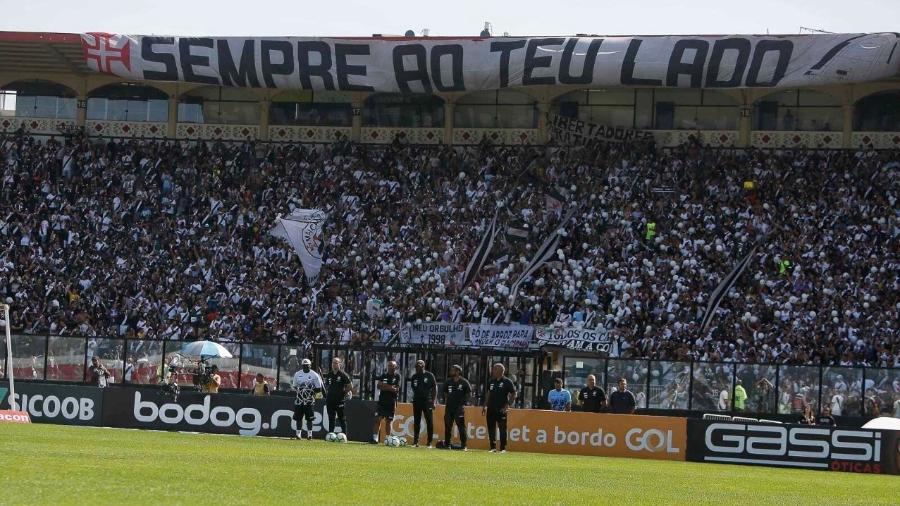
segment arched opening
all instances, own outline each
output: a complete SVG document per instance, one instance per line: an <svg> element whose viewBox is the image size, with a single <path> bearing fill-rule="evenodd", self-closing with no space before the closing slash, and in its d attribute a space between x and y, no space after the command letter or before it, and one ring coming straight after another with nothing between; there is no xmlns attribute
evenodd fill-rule
<svg viewBox="0 0 900 506"><path fill-rule="evenodd" d="M754 103L754 130L797 131L842 131L843 118L840 100L828 94L812 90L801 89L799 90L784 90L767 95Z"/></svg>
<svg viewBox="0 0 900 506"><path fill-rule="evenodd" d="M854 114L854 131L900 131L900 90L890 90L867 96L856 102Z"/></svg>
<svg viewBox="0 0 900 506"><path fill-rule="evenodd" d="M635 107L637 90L631 89L586 89L573 91L558 97L551 102L551 110L561 116L606 126L630 128L635 127Z"/></svg>
<svg viewBox="0 0 900 506"><path fill-rule="evenodd" d="M63 119L75 119L77 102L75 92L66 86L51 81L37 80L17 81L6 85L0 91L0 115L6 116Z"/></svg>
<svg viewBox="0 0 900 506"><path fill-rule="evenodd" d="M205 86L185 93L179 98L178 109L178 123L185 123L259 125L260 117L260 109L258 97L252 90L214 86Z"/></svg>
<svg viewBox="0 0 900 506"><path fill-rule="evenodd" d="M377 94L369 97L364 101L363 116L363 125L371 127L405 127L438 128L443 127L444 117L444 102L440 97L432 95L410 94Z"/></svg>
<svg viewBox="0 0 900 506"><path fill-rule="evenodd" d="M150 86L128 83L119 83L104 86L91 91L88 96L86 116L88 120L122 121L141 122L166 122L168 118L168 96L165 92Z"/></svg>
<svg viewBox="0 0 900 506"><path fill-rule="evenodd" d="M539 114L536 99L520 91L504 89L502 90L473 92L462 97L455 103L454 114L454 128L537 128Z"/></svg>
<svg viewBox="0 0 900 506"><path fill-rule="evenodd" d="M290 90L278 94L273 97L270 106L269 125L298 125L348 127L352 125L352 108L350 95L345 92L301 90Z"/></svg>

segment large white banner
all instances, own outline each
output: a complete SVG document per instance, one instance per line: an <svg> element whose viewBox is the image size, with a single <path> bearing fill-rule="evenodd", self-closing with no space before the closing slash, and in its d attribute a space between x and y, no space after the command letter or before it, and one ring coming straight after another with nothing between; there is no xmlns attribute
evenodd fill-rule
<svg viewBox="0 0 900 506"><path fill-rule="evenodd" d="M426 322L422 323L415 323L406 325L401 331L400 340L401 344L417 344L447 346L456 346L464 344L465 338L465 325L461 323L437 322Z"/></svg>
<svg viewBox="0 0 900 506"><path fill-rule="evenodd" d="M610 352L611 341L609 333L604 329L585 329L573 327L537 327L535 331L535 337L538 343L544 345L560 346L575 350L590 351L606 353Z"/></svg>
<svg viewBox="0 0 900 506"><path fill-rule="evenodd" d="M476 324L469 325L469 340L471 345L479 347L506 348L528 348L531 343L534 332L534 328L530 326L514 324L510 325Z"/></svg>
<svg viewBox="0 0 900 506"><path fill-rule="evenodd" d="M900 69L897 33L788 35L559 37L523 38L519 37L440 39L414 38L181 37L88 33L81 35L85 62L90 69L133 80L181 81L213 85L296 89L425 93L472 91L536 85L621 86L700 88L790 87L871 81L894 77Z"/></svg>
<svg viewBox="0 0 900 506"><path fill-rule="evenodd" d="M278 223L271 232L272 235L286 239L297 253L308 281L312 284L317 279L322 265L321 247L322 243L322 224L326 218L326 214L320 210L308 209L295 209L290 216L279 218Z"/></svg>

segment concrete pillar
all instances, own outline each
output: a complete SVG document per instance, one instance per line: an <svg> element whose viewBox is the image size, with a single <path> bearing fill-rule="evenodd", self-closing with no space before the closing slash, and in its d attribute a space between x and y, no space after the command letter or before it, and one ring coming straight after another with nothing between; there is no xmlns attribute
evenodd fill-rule
<svg viewBox="0 0 900 506"><path fill-rule="evenodd" d="M259 105L260 109L259 113L259 134L258 139L265 142L269 140L269 124L270 102L267 96L260 101Z"/></svg>
<svg viewBox="0 0 900 506"><path fill-rule="evenodd" d="M87 103L88 97L84 94L79 93L76 98L76 112L75 125L80 128L84 127L86 123L86 119Z"/></svg>
<svg viewBox="0 0 900 506"><path fill-rule="evenodd" d="M452 144L453 140L454 119L455 111L455 102L446 101L444 105L444 114L443 137L443 142L446 146Z"/></svg>
<svg viewBox="0 0 900 506"><path fill-rule="evenodd" d="M351 102L352 113L351 140L354 142L360 142L362 125L362 116L363 100L355 100Z"/></svg>
<svg viewBox="0 0 900 506"><path fill-rule="evenodd" d="M548 120L548 115L550 108L550 103L542 101L537 103L538 111L538 137L541 144L545 144L549 141Z"/></svg>
<svg viewBox="0 0 900 506"><path fill-rule="evenodd" d="M845 149L853 149L852 141L853 124L855 108L854 104L845 104L842 107L842 147Z"/></svg>
<svg viewBox="0 0 900 506"><path fill-rule="evenodd" d="M752 123L752 107L748 105L742 105L740 109L739 126L738 147L744 148L749 147L751 143Z"/></svg>
<svg viewBox="0 0 900 506"><path fill-rule="evenodd" d="M178 110L178 101L177 96L172 96L170 95L168 99L168 111L167 124L166 137L170 139L175 139L177 134Z"/></svg>

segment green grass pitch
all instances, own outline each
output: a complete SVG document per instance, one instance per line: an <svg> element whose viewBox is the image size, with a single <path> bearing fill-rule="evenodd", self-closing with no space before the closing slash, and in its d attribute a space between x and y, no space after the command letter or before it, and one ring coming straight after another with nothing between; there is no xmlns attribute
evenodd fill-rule
<svg viewBox="0 0 900 506"><path fill-rule="evenodd" d="M478 451L463 452L420 448L393 448L355 443L346 444L251 437L207 435L33 424L29 425L0 425L0 504L90 504L94 505L149 504L497 504L742 504L867 504L899 504L900 482L899 477L711 464L517 453L501 455Z"/></svg>

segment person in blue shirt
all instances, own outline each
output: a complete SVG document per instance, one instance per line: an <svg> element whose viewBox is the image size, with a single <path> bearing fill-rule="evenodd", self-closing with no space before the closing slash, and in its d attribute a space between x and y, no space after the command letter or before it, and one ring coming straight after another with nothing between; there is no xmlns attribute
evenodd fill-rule
<svg viewBox="0 0 900 506"><path fill-rule="evenodd" d="M563 382L562 378L556 378L554 382L554 389L549 392L548 399L552 410L557 411L571 411L572 400L571 393L567 390L563 388Z"/></svg>

